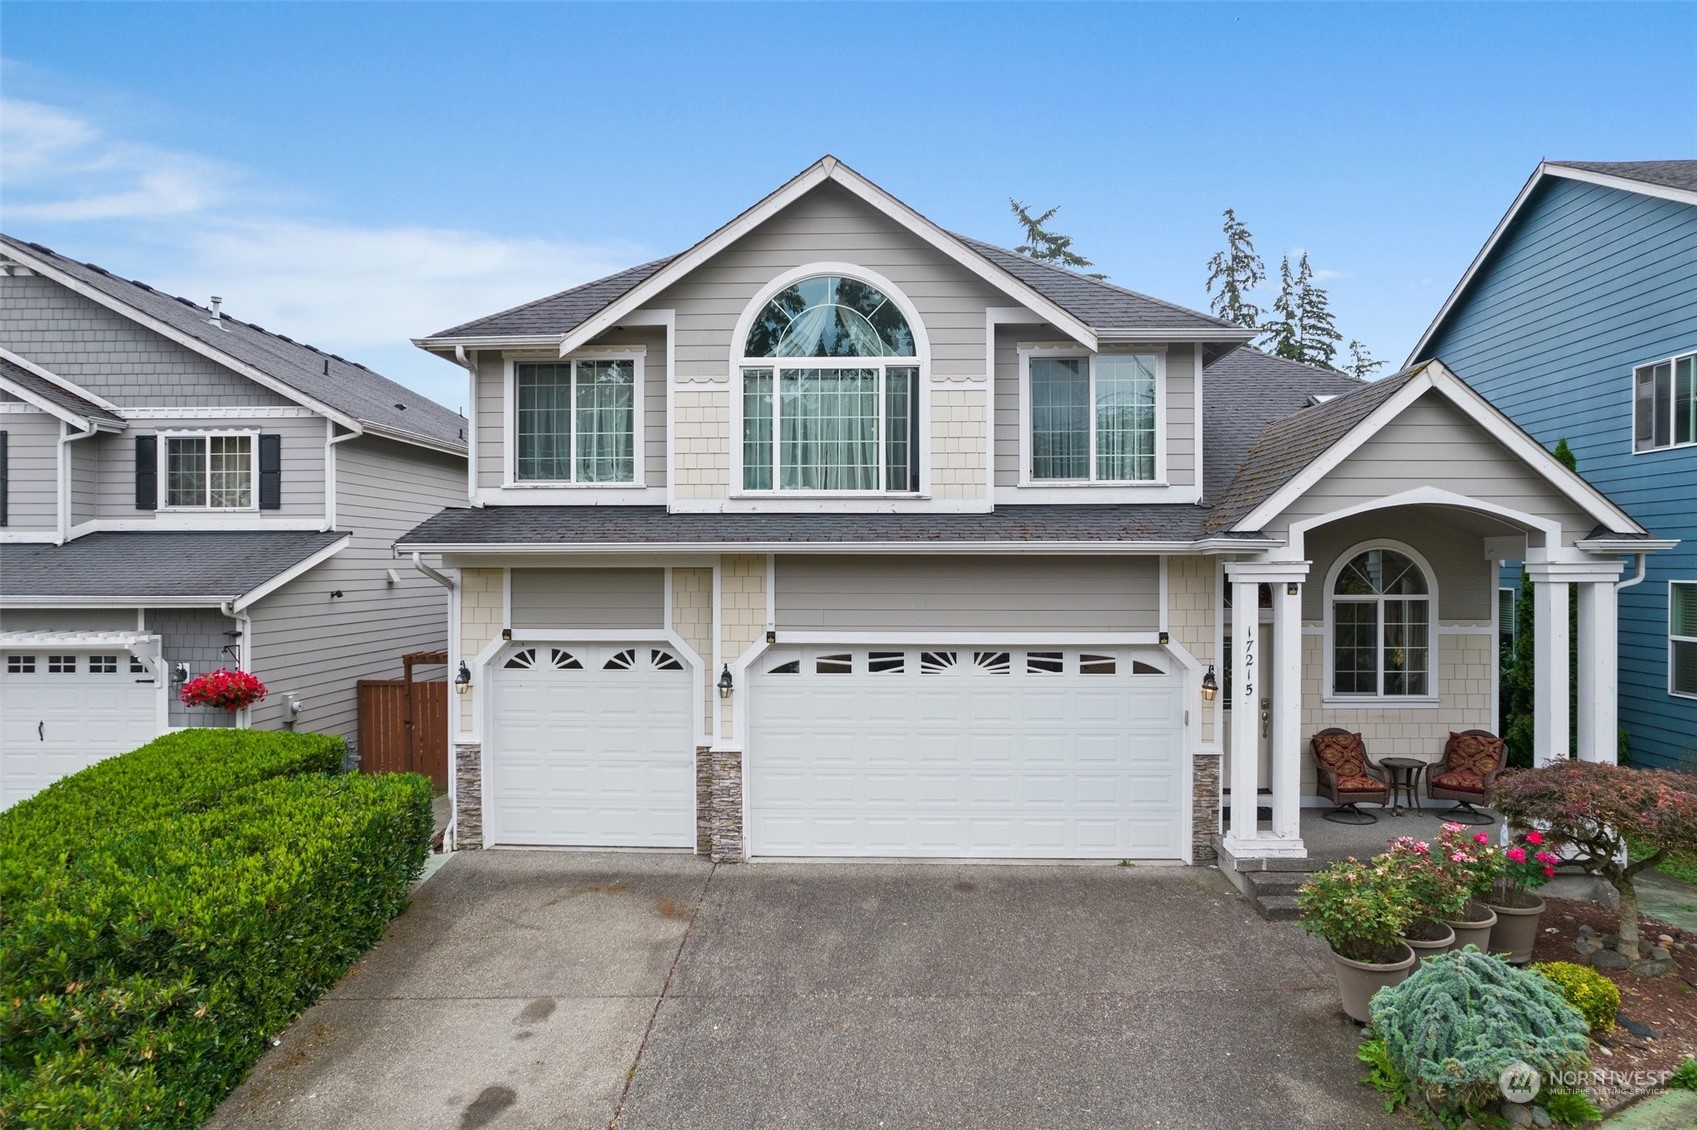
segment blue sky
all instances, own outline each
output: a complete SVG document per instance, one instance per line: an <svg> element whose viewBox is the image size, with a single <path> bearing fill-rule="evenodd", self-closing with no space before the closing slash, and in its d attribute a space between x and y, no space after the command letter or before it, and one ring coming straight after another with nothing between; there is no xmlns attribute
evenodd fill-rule
<svg viewBox="0 0 1697 1130"><path fill-rule="evenodd" d="M1206 309L1204 260L1220 245L1220 210L1235 207L1275 276L1280 255L1307 250L1345 332L1395 364L1403 357L1540 158L1619 160L1697 156L1697 106L1688 81L1697 5L1042 5L90 4L8 2L0 47L0 220L6 231L200 301L217 292L231 314L359 359L458 408L464 400L457 370L408 346L405 340L687 246L829 151L946 227L1010 246L1018 240L1006 198L1063 208L1055 224L1120 285Z"/></svg>

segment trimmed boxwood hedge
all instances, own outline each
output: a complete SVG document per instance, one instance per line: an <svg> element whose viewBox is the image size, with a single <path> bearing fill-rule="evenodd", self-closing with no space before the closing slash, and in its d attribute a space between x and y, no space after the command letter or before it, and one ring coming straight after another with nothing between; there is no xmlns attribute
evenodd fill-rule
<svg viewBox="0 0 1697 1130"><path fill-rule="evenodd" d="M75 775L0 816L5 896L0 898L0 1123L48 1127L187 1127L200 1125L280 1030L379 939L422 868L431 835L431 785L423 776L331 775L342 759L341 741L310 735L191 731L169 737Z"/></svg>

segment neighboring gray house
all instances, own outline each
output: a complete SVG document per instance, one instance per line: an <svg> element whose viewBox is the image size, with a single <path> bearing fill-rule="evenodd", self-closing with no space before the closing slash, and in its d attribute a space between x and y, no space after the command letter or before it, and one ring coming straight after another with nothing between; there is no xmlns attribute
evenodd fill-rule
<svg viewBox="0 0 1697 1130"><path fill-rule="evenodd" d="M34 245L0 236L0 808L66 774L176 727L195 725L285 726L356 736L355 680L399 675L402 653L445 647L446 594L391 551L396 536L465 491L465 420L357 364ZM270 688L266 701L233 717L219 709L185 708L175 694L183 678L218 668L249 669Z"/></svg>
<svg viewBox="0 0 1697 1130"><path fill-rule="evenodd" d="M1581 585L1588 609L1610 611L1624 555L1650 548L1643 529L1436 362L1369 384L1244 350L1251 333L1208 316L951 234L832 158L825 158L683 253L421 339L416 344L467 369L473 412L471 506L447 510L400 538L400 550L430 556L453 585L450 652L463 680L453 716L455 843L690 848L719 858L825 856L1209 859L1220 823L1223 757L1234 781L1224 851L1240 857L1304 854L1298 815L1314 783L1307 736L1330 725L1365 733L1370 755L1440 756L1447 731L1494 725L1495 559L1528 559L1566 625L1566 585ZM1582 698L1580 756L1612 753L1613 696ZM1539 689L1540 738L1566 745L1566 687ZM1581 666L1581 682L1613 677L1600 663ZM1235 709L1216 690L1229 665Z"/></svg>

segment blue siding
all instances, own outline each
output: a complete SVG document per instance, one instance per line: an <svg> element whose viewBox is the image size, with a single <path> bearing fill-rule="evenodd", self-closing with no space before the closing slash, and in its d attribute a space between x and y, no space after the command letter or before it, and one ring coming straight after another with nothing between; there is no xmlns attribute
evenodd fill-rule
<svg viewBox="0 0 1697 1130"><path fill-rule="evenodd" d="M1667 694L1667 581L1697 579L1697 447L1633 455L1630 376L1634 365L1697 348L1697 207L1561 178L1547 178L1529 200L1424 353L1441 360L1546 446L1565 436L1577 457L1580 471L1655 535L1682 539L1680 547L1650 556L1645 583L1621 592L1621 717L1636 761L1697 770L1697 701Z"/></svg>

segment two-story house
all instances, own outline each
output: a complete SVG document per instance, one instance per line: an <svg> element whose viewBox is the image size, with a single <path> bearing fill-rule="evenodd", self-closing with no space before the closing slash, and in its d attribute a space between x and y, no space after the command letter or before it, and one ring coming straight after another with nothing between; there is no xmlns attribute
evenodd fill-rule
<svg viewBox="0 0 1697 1130"><path fill-rule="evenodd" d="M1697 771L1697 160L1635 162L1544 162L1535 170L1412 352L1411 362L1440 357L1532 436L1549 446L1566 437L1586 478L1604 489L1638 520L1680 543L1623 586L1620 598L1620 719L1633 763Z"/></svg>
<svg viewBox="0 0 1697 1130"><path fill-rule="evenodd" d="M417 341L465 368L472 407L470 497L400 539L452 585L451 648L461 690L453 715L455 843L689 848L721 858L829 856L1209 859L1225 777L1256 785L1232 790L1227 852L1255 856L1304 853L1298 813L1313 776L1305 750L1310 732L1337 724L1365 734L1371 753L1436 757L1448 731L1493 725L1495 559L1532 559L1552 602L1577 583L1601 617L1581 622L1581 637L1612 630L1613 585L1647 533L1436 363L1369 384L1247 351L1240 327L948 232L829 156L684 252ZM1553 754L1566 739L1566 686L1541 688L1541 731ZM1614 728L1611 695L1594 695L1584 717L1581 756ZM1613 670L1600 660L1580 677L1601 687Z"/></svg>
<svg viewBox="0 0 1697 1130"><path fill-rule="evenodd" d="M177 727L195 725L285 726L356 736L355 681L398 675L402 653L445 648L446 593L391 550L396 536L465 492L465 419L352 362L36 246L0 236L0 806L16 802L64 775ZM236 713L184 706L177 696L183 681L219 667L251 670L270 690L264 702Z"/></svg>

